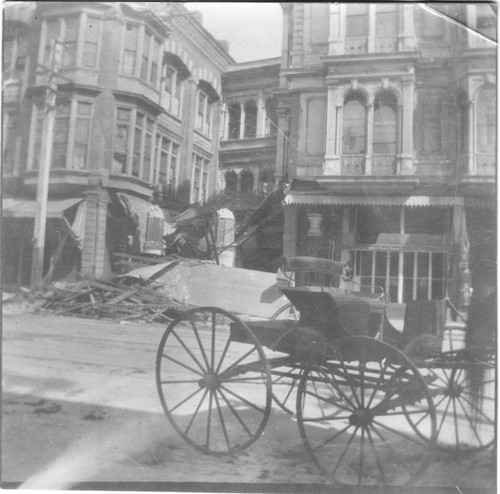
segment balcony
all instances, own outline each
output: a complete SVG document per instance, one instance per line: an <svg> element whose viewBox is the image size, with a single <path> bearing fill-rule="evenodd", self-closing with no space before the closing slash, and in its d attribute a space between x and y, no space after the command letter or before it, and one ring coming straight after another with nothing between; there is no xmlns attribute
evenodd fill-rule
<svg viewBox="0 0 500 494"><path fill-rule="evenodd" d="M345 40L345 54L363 54L367 53L368 45L368 38L349 38Z"/></svg>
<svg viewBox="0 0 500 494"><path fill-rule="evenodd" d="M475 175L486 176L495 176L496 166L495 154L479 154L479 152L476 156L476 166Z"/></svg>
<svg viewBox="0 0 500 494"><path fill-rule="evenodd" d="M345 155L340 157L340 175L365 175L365 155Z"/></svg>
<svg viewBox="0 0 500 494"><path fill-rule="evenodd" d="M372 155L367 162L364 155L358 154L356 155L344 155L340 157L340 175L356 176L357 175L389 176L398 175L397 163L397 159L395 155Z"/></svg>
<svg viewBox="0 0 500 494"><path fill-rule="evenodd" d="M397 160L395 155L373 155L372 158L371 175L397 175Z"/></svg>
<svg viewBox="0 0 500 494"><path fill-rule="evenodd" d="M394 52L398 51L398 38L394 36L388 37L374 37L374 52L381 53L387 53Z"/></svg>

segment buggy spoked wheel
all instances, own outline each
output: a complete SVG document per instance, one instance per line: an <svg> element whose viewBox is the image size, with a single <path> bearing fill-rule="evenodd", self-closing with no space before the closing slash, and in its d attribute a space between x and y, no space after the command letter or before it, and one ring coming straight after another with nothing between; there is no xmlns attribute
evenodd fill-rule
<svg viewBox="0 0 500 494"><path fill-rule="evenodd" d="M224 310L210 307L188 310L169 325L162 338L157 352L156 369L157 388L163 408L170 422L185 441L203 452L217 455L230 454L250 446L262 433L270 415L271 407L271 378L266 358L262 348L251 331L241 320Z"/></svg>
<svg viewBox="0 0 500 494"><path fill-rule="evenodd" d="M275 367L271 358L270 367L271 365L272 387L272 399L283 411L292 416L296 416L296 409L297 391L301 376L304 372L303 366L299 363L292 361L289 364L285 363L282 365Z"/></svg>
<svg viewBox="0 0 500 494"><path fill-rule="evenodd" d="M418 369L397 349L385 343L365 337L353 337L337 339L327 350L323 359L310 364L299 383L297 399L297 420L301 436L308 453L324 474L334 482L352 485L404 485L414 481L427 465L432 451L427 442L414 433L406 418L409 413L431 439L435 436L436 422L432 399Z"/></svg>
<svg viewBox="0 0 500 494"><path fill-rule="evenodd" d="M470 357L464 352L450 352L443 354L438 358L426 362L419 366L421 373L429 382L429 390L433 397L436 410L437 426L437 432L436 445L440 448L458 453L483 449L494 443L496 430L495 424L496 410L495 392L496 388L495 369L495 358L487 358L483 361ZM418 425L410 415L407 420L414 426ZM419 429L415 426L415 431L423 437Z"/></svg>
<svg viewBox="0 0 500 494"><path fill-rule="evenodd" d="M292 303L287 303L275 312L270 318L270 320L293 320L298 321L300 316L299 312Z"/></svg>

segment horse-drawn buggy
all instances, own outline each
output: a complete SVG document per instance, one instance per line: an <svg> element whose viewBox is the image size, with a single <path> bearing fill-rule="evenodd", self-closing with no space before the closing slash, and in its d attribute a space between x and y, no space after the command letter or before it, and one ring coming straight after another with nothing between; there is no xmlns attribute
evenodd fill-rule
<svg viewBox="0 0 500 494"><path fill-rule="evenodd" d="M479 359L459 345L465 326L446 324L445 313L449 308L445 300L408 304L403 332L396 330L387 316L387 298L383 290L375 292L341 281L343 265L339 262L300 257L284 259L283 271L289 274L289 282L281 289L291 303L270 319L243 320L221 308L203 307L188 310L170 324L162 338L157 355L157 385L162 405L169 420L185 441L203 452L218 455L232 454L248 447L262 435L273 408L291 416L297 423L302 441L311 460L334 482L358 485L411 483L424 471L437 447L460 451L487 447L493 442L495 433L495 365L493 348Z"/></svg>

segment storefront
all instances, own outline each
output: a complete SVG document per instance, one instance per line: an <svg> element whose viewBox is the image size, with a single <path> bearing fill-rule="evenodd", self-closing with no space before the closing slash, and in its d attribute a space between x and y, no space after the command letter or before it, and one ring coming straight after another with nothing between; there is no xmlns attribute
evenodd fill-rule
<svg viewBox="0 0 500 494"><path fill-rule="evenodd" d="M292 192L285 200L285 214L284 255L307 255L339 260L349 265L354 281L372 291L379 287L389 294L392 303L406 303L411 300L433 300L448 297L456 299L461 270L466 268L464 261L464 249L459 247L463 241L463 200L453 197L433 196L362 197Z"/></svg>

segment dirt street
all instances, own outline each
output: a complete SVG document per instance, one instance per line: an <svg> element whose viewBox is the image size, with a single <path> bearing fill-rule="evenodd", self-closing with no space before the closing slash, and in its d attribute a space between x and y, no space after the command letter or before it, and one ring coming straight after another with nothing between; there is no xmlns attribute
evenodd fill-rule
<svg viewBox="0 0 500 494"><path fill-rule="evenodd" d="M228 490L218 483L245 485L249 491L265 492L286 483L297 492L317 492L327 483L307 457L294 420L275 405L263 436L249 448L236 455L217 457L205 455L184 442L165 418L157 393L155 379L156 351L165 326L113 322L30 314L3 316L2 481L4 485L38 489L68 489L94 482L109 483L110 488L116 488L116 482L161 482L163 490L185 490L188 482L213 484L210 490ZM458 458L439 452L419 483L421 492L494 492L496 461L492 449Z"/></svg>

